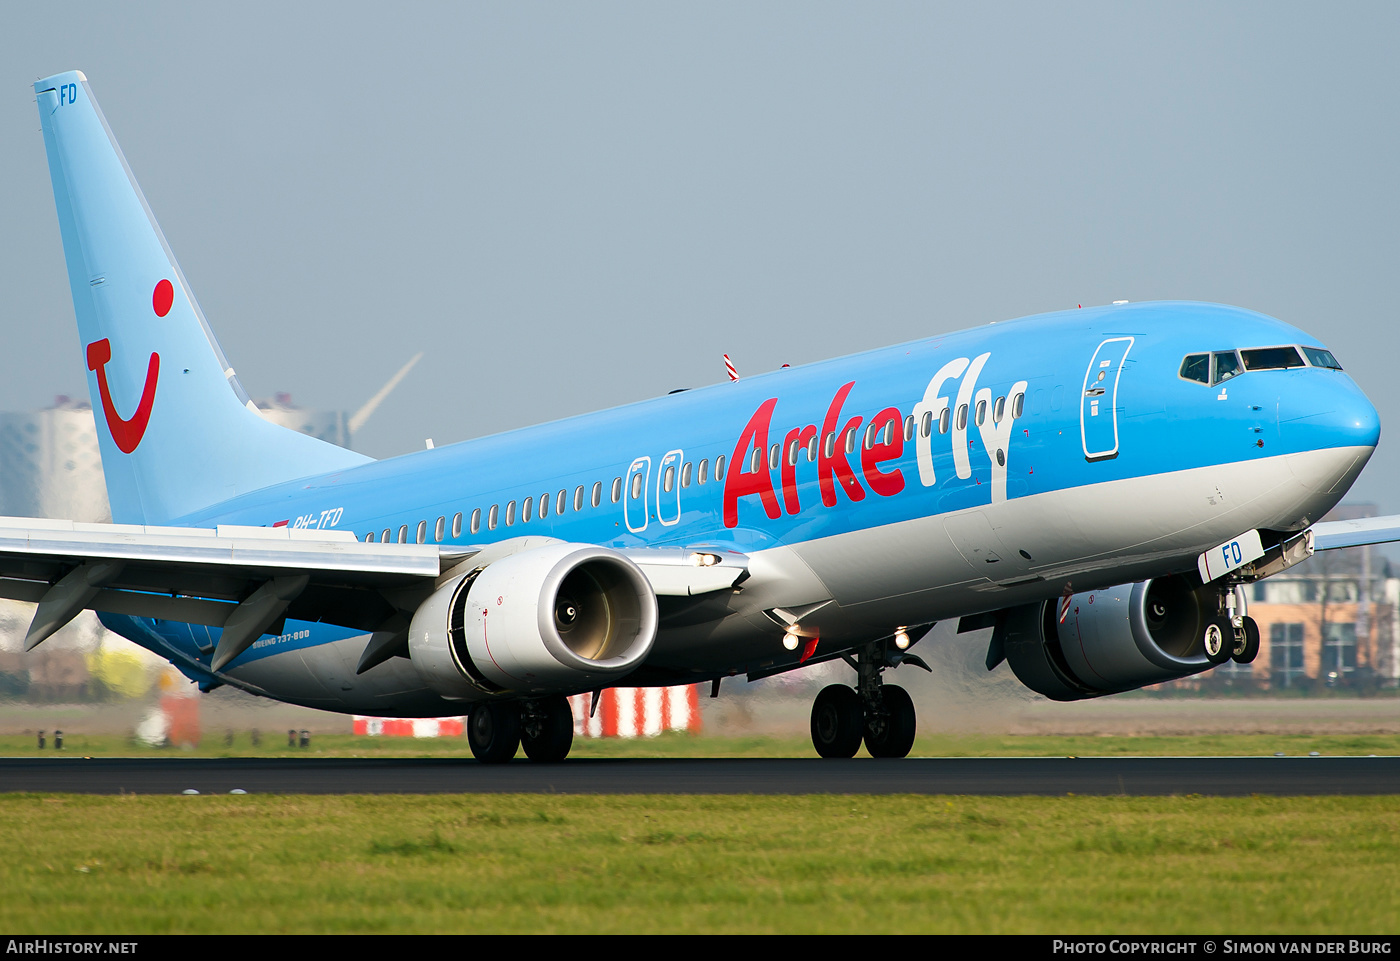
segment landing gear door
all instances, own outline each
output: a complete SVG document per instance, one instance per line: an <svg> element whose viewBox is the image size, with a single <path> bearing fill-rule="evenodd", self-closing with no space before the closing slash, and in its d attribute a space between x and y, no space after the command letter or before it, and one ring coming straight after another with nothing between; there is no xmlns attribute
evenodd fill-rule
<svg viewBox="0 0 1400 961"><path fill-rule="evenodd" d="M651 461L649 456L643 456L634 460L629 468L623 493L624 513L627 529L633 533L640 533L646 529L649 517L648 508L649 493L648 484Z"/></svg>
<svg viewBox="0 0 1400 961"><path fill-rule="evenodd" d="M1081 399L1081 422L1082 444L1087 461L1114 459L1119 453L1117 416L1118 406L1118 384L1127 355L1134 341L1134 337L1121 337L1104 340L1096 350L1086 371Z"/></svg>

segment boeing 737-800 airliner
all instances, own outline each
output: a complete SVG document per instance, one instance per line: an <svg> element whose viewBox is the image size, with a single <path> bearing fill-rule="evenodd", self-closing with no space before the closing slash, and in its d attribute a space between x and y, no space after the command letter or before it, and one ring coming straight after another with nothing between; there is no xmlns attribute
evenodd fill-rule
<svg viewBox="0 0 1400 961"><path fill-rule="evenodd" d="M960 617L963 628L992 627L987 667L1006 661L1023 684L1062 701L1124 691L1255 657L1259 639L1241 588L1324 548L1400 538L1395 518L1313 527L1361 471L1380 437L1376 411L1326 348L1301 330L1251 311L1200 303L1122 304L1047 314L725 383L379 462L266 422L256 412L217 343L82 74L70 71L34 85L115 524L0 520L0 595L37 602L27 650L88 608L110 628L168 659L206 691L224 683L264 696L329 710L391 716L469 715L469 747L482 761L563 759L574 732L566 696L611 687L759 678L841 657L855 669L855 683L822 690L812 710L813 744L824 757L907 755L916 731L911 698L882 675L902 663L925 666L910 649L935 621Z"/></svg>

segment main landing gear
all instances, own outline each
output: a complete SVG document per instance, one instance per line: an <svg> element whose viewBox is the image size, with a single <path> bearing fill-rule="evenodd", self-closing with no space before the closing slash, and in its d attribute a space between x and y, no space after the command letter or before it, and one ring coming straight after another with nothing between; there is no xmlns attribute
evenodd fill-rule
<svg viewBox="0 0 1400 961"><path fill-rule="evenodd" d="M932 671L918 656L892 649L888 640L866 645L856 656L843 656L858 673L857 688L832 684L821 691L814 702L811 719L811 737L818 754L825 758L849 758L854 756L863 741L870 756L880 758L903 758L911 751L916 731L916 712L911 698L903 688L882 683L881 673L887 668L909 663Z"/></svg>
<svg viewBox="0 0 1400 961"><path fill-rule="evenodd" d="M467 724L468 743L474 757L484 764L502 763L513 758L521 746L531 761L546 763L562 761L571 749L573 734L573 714L565 696L552 696L524 701L485 701L472 706Z"/></svg>

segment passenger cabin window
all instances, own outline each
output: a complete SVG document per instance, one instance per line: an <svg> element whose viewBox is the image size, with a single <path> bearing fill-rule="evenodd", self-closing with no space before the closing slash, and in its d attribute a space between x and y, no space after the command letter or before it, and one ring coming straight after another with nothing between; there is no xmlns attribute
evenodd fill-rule
<svg viewBox="0 0 1400 961"><path fill-rule="evenodd" d="M1241 350L1245 370L1285 369L1304 366L1304 362L1294 346L1278 347Z"/></svg>
<svg viewBox="0 0 1400 961"><path fill-rule="evenodd" d="M914 437L915 424L915 420L912 413L905 418L903 430L903 436L905 441L912 441Z"/></svg>
<svg viewBox="0 0 1400 961"><path fill-rule="evenodd" d="M591 495L591 506L595 508L600 505L602 497L602 482L594 482Z"/></svg>
<svg viewBox="0 0 1400 961"><path fill-rule="evenodd" d="M547 492L540 495L538 509L538 516L543 519L549 516L549 511L551 500L551 494Z"/></svg>
<svg viewBox="0 0 1400 961"><path fill-rule="evenodd" d="M635 500L640 498L642 493L643 480L643 476L640 472L633 475L631 486L631 498Z"/></svg>
<svg viewBox="0 0 1400 961"><path fill-rule="evenodd" d="M775 444L771 446L769 453L769 463L770 469L777 470L780 464L780 445Z"/></svg>
<svg viewBox="0 0 1400 961"><path fill-rule="evenodd" d="M420 520L417 525L416 530L416 543L421 544L426 543L427 531L427 524L426 520Z"/></svg>
<svg viewBox="0 0 1400 961"><path fill-rule="evenodd" d="M499 506L494 504L489 508L487 526L489 530L494 530L498 527L499 510Z"/></svg>
<svg viewBox="0 0 1400 961"><path fill-rule="evenodd" d="M978 401L976 405L976 425L981 426L985 423L987 407L986 401Z"/></svg>
<svg viewBox="0 0 1400 961"><path fill-rule="evenodd" d="M854 452L856 445L856 429L852 428L846 432L844 446L846 454L850 454Z"/></svg>
<svg viewBox="0 0 1400 961"><path fill-rule="evenodd" d="M521 506L521 517L522 523L527 523L531 520L533 513L533 498L525 498ZM509 518L507 523L510 523Z"/></svg>
<svg viewBox="0 0 1400 961"><path fill-rule="evenodd" d="M398 534L398 543L403 544L407 543L408 535L408 529L407 525L401 525Z"/></svg>
<svg viewBox="0 0 1400 961"><path fill-rule="evenodd" d="M1013 418L1019 419L1023 416L1025 393L1020 391L1015 397L1013 403Z"/></svg>
<svg viewBox="0 0 1400 961"><path fill-rule="evenodd" d="M611 502L617 503L621 500L622 484L622 479L619 477L613 480L611 487Z"/></svg>
<svg viewBox="0 0 1400 961"><path fill-rule="evenodd" d="M365 543L374 543L376 539L376 534L372 531L365 535L364 540Z"/></svg>
<svg viewBox="0 0 1400 961"><path fill-rule="evenodd" d="M920 431L923 437L928 437L931 435L933 414L932 411L925 411L921 419ZM942 427L940 427L940 432L944 432ZM946 409L944 412L946 416Z"/></svg>
<svg viewBox="0 0 1400 961"><path fill-rule="evenodd" d="M391 529L386 529L383 530L381 537L381 541L384 543L391 543Z"/></svg>
<svg viewBox="0 0 1400 961"><path fill-rule="evenodd" d="M700 462L698 470L698 482L701 486L708 482L708 467L709 466L708 457Z"/></svg>
<svg viewBox="0 0 1400 961"><path fill-rule="evenodd" d="M944 407L940 413L939 420L939 434L947 434L950 428L951 416L951 409Z"/></svg>
<svg viewBox="0 0 1400 961"><path fill-rule="evenodd" d="M726 457L723 454L716 458L714 469L714 479L717 481L722 481L724 477Z"/></svg>
<svg viewBox="0 0 1400 961"><path fill-rule="evenodd" d="M968 419L968 404L962 404L958 410L958 417L957 426L959 430L966 430Z"/></svg>
<svg viewBox="0 0 1400 961"><path fill-rule="evenodd" d="M472 511L470 522L470 533L476 534L480 531L481 514L481 510L478 508Z"/></svg>
<svg viewBox="0 0 1400 961"><path fill-rule="evenodd" d="M555 515L561 515L566 511L567 505L567 490L562 489L557 493Z"/></svg>
<svg viewBox="0 0 1400 961"><path fill-rule="evenodd" d="M995 402L993 409L993 424L1000 424L1004 417L1006 401L1006 397L998 397Z"/></svg>
<svg viewBox="0 0 1400 961"><path fill-rule="evenodd" d="M579 485L576 489L574 495L574 511L580 511L583 509L584 495L584 485Z"/></svg>
<svg viewBox="0 0 1400 961"><path fill-rule="evenodd" d="M681 476L681 484L682 488L687 488L691 485L693 464L687 461L683 466Z"/></svg>
<svg viewBox="0 0 1400 961"><path fill-rule="evenodd" d="M663 475L663 490L668 493L673 490L675 479L675 470L674 466L667 466Z"/></svg>
<svg viewBox="0 0 1400 961"><path fill-rule="evenodd" d="M434 533L435 541L440 543L444 540L446 528L446 521L445 516L440 516L436 521Z"/></svg>
<svg viewBox="0 0 1400 961"><path fill-rule="evenodd" d="M451 535L454 539L461 536L463 524L463 516L462 512L457 512L454 516L452 523L452 531ZM472 532L475 533L475 525Z"/></svg>
<svg viewBox="0 0 1400 961"><path fill-rule="evenodd" d="M515 520L516 512L516 501L512 500L507 504L505 512L505 522L506 526L512 526Z"/></svg>
<svg viewBox="0 0 1400 961"><path fill-rule="evenodd" d="M1331 352L1320 348L1302 347L1303 352L1312 366L1339 370L1343 369Z"/></svg>

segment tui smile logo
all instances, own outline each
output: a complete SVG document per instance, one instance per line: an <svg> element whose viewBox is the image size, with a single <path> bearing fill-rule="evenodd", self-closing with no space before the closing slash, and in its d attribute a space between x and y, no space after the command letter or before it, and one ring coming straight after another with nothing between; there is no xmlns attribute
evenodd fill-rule
<svg viewBox="0 0 1400 961"><path fill-rule="evenodd" d="M158 353L151 353L141 398L133 415L128 419L122 418L118 413L111 395L106 373L106 365L112 358L110 341L105 338L87 345L87 367L96 374L104 414L113 440L123 453L131 454L140 443L146 430L152 410L159 375L160 359ZM167 315L173 303L174 292L172 282L163 278L154 289L152 299L153 310L159 318Z"/></svg>

